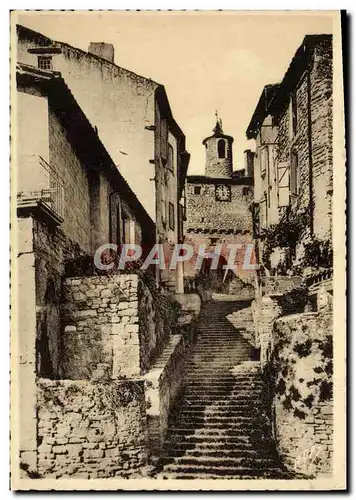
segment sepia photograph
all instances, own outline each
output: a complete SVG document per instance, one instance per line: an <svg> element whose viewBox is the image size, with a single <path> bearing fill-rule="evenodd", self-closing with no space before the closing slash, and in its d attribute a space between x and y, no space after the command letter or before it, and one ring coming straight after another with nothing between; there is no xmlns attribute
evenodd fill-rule
<svg viewBox="0 0 356 500"><path fill-rule="evenodd" d="M346 490L346 158L344 112L343 13L339 11L15 11L11 12L11 484L12 490Z"/></svg>

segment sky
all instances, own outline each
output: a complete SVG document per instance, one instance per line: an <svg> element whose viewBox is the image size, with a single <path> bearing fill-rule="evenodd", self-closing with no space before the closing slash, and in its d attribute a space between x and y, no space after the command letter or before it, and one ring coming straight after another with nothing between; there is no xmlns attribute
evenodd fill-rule
<svg viewBox="0 0 356 500"><path fill-rule="evenodd" d="M87 51L90 42L111 42L115 48L115 63L164 85L166 89L174 117L186 135L188 151L192 154L188 174L204 174L205 150L201 141L210 134L215 124L215 112L217 109L225 133L234 137L234 170L243 168L243 151L248 148L254 149L253 141L247 141L245 132L264 86L281 81L291 60L306 34L332 33L335 20L335 11L301 11L292 13L287 11L249 12L226 11L222 12L77 12L41 12L20 13L17 22L52 38Z"/></svg>

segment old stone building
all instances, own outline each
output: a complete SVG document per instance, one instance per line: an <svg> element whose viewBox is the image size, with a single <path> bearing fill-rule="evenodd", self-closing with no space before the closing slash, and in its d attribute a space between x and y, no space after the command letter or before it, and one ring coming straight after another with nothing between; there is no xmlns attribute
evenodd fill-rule
<svg viewBox="0 0 356 500"><path fill-rule="evenodd" d="M13 110L16 127L13 144L13 162L16 167L12 185L17 199L17 217L14 229L17 255L15 266L18 312L15 317L13 334L17 365L15 374L19 404L16 428L19 470L27 477L67 477L77 472L79 477L106 477L116 474L128 474L148 465L148 440L158 428L157 448L167 417L163 410L175 393L183 366L180 361L186 345L177 327L173 343L169 337L176 320L171 297L159 284L172 283L174 291L177 284L174 275L161 276L148 270L145 283L137 274L101 272L94 264L93 257L101 245L138 244L147 253L156 242L174 243L182 239L179 203L189 158L185 150L185 137L173 118L164 88L119 68L98 56L62 46L26 28L18 27L18 59L14 76L17 87ZM127 171L132 185L136 178L135 168L144 173L139 185L146 191L142 202L118 166L118 152L112 146L120 144L121 133L127 137L127 157L131 140L135 142ZM140 117L124 117L126 133L122 131L116 110L125 91L129 94L122 109L137 109ZM157 362L161 365L160 381L150 374L151 395L146 394L143 377ZM147 422L147 397L158 402L158 410L152 409L150 427ZM91 76L93 83L90 96L84 94ZM169 357L162 364L160 356L167 346ZM102 123L103 134L98 128L94 113ZM144 88L152 93L142 98Z"/></svg>
<svg viewBox="0 0 356 500"><path fill-rule="evenodd" d="M62 42L58 42L22 26L17 26L18 48L18 61L45 71L59 71L83 111L118 169L149 215L156 227L156 242L169 245L173 245L182 239L182 206L180 201L190 156L185 149L185 136L173 116L164 86L119 66L114 63L114 46L106 43L90 43L88 53ZM175 272L163 272L158 277L171 288L182 289L182 283L177 283Z"/></svg>
<svg viewBox="0 0 356 500"><path fill-rule="evenodd" d="M187 284L189 279L201 275L210 275L214 282L212 286L215 290L226 291L240 290L247 284L252 282L253 271L243 269L243 264L246 254L246 245L252 242L252 221L249 206L253 199L253 173L251 167L251 155L250 151L245 151L246 165L245 170L233 171L233 157L232 148L233 138L223 132L221 122L218 118L212 135L203 140L206 151L205 175L188 175L185 192L186 200L185 243L192 245L197 256L200 245L205 245L205 252L210 253L216 250L217 245L221 245L220 258L217 271L209 273L211 258L205 259L200 270L196 269L196 258L185 264L185 273ZM229 257L229 244L236 244L241 245L234 263L237 267L236 271L228 274L222 267L227 264Z"/></svg>
<svg viewBox="0 0 356 500"><path fill-rule="evenodd" d="M63 294L63 281L66 276L93 274L93 255L98 247L109 242L130 243L153 245L155 240L155 226L148 214L118 170L97 134L76 101L60 73L18 63L16 75L17 86L16 107L17 132L15 139L15 154L17 167L15 183L17 194L17 222L16 231L18 258L16 265L18 280L19 315L17 319L19 327L18 335L20 355L19 376L21 400L20 439L22 453L33 452L36 448L36 377L44 377L54 379L64 377L63 353L66 348L66 343L62 312Z"/></svg>
<svg viewBox="0 0 356 500"><path fill-rule="evenodd" d="M256 298L251 307L254 321L255 346L259 349L262 368L269 378L276 444L279 455L288 468L306 474L328 473L332 470L333 454L333 390L332 233L333 169L332 143L333 133L332 98L333 78L332 49L332 35L307 35L293 57L281 83L265 86L247 129L247 139L255 139L256 149L254 157L254 231L258 261L260 265Z"/></svg>
<svg viewBox="0 0 356 500"><path fill-rule="evenodd" d="M247 138L256 140L256 149L254 167L254 195L256 234L259 238L260 260L268 269L284 272L288 269L296 275L310 267L327 267L327 260L322 254L327 254L326 245L330 247L332 227L332 97L332 35L307 35L298 49L281 83L265 86L247 129ZM269 245L265 237L274 231L277 237ZM316 266L309 254L314 249L315 261L320 253L320 262ZM277 238L278 227L281 227L281 238Z"/></svg>
<svg viewBox="0 0 356 500"><path fill-rule="evenodd" d="M331 38L325 35L305 37L281 84L265 87L247 130L248 137L256 139L256 152L245 150L245 170L234 170L231 136L225 134L218 116L213 133L202 141L206 151L205 175L186 175L189 161L184 135L174 119L164 87L114 64L114 48L108 43L91 43L87 53L18 25L18 55L13 115L17 125L13 140L14 188L17 199L15 279L17 293L12 336L14 394L19 403L13 420L15 460L22 479L63 479L80 479L115 478L196 479L307 479L332 471L333 427L332 372L332 321L330 281L310 282L318 273L303 274L299 270L318 242L331 239L332 154L331 147ZM194 257L176 269L96 269L92 262L97 248L104 244L139 244L147 251L157 243L184 243L194 249ZM255 271L255 248L264 274ZM202 266L194 265L202 248ZM231 245L238 249L231 263Z"/></svg>

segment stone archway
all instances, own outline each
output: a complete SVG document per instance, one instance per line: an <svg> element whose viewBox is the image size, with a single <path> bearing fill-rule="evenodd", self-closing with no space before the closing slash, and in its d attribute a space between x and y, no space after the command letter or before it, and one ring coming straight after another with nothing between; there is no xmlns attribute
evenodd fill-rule
<svg viewBox="0 0 356 500"><path fill-rule="evenodd" d="M213 263L213 258L204 258L202 264L200 271L197 277L198 283L200 282L204 288L212 293L228 293L229 286L229 282L231 279L231 275L230 271L226 272L225 266L228 264L224 256L220 255L219 258L218 264L214 270L212 263Z"/></svg>

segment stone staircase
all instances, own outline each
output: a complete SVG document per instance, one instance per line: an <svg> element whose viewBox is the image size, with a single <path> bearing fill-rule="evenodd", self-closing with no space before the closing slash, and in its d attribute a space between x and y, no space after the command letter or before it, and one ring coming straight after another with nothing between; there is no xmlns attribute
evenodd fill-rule
<svg viewBox="0 0 356 500"><path fill-rule="evenodd" d="M216 298L203 306L199 319L197 340L192 349L190 358L187 363L184 388L178 403L170 418L165 447L165 456L162 460L160 478L191 479L230 478L287 478L280 465L272 439L263 383L254 349L226 317L235 311L250 306L249 302L220 300Z"/></svg>

